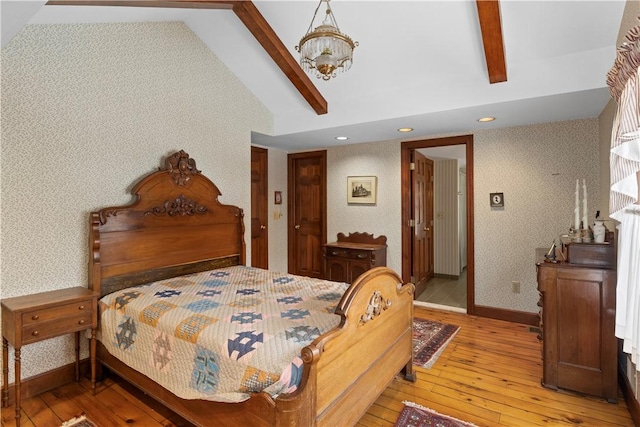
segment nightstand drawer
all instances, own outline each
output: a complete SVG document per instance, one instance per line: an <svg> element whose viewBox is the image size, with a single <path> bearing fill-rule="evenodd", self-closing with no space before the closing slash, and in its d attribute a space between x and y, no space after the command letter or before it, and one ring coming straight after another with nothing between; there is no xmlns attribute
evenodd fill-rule
<svg viewBox="0 0 640 427"><path fill-rule="evenodd" d="M44 322L30 323L32 324L23 326L22 343L25 344L36 341L90 328L92 327L92 312L88 310L75 316L61 318Z"/></svg>
<svg viewBox="0 0 640 427"><path fill-rule="evenodd" d="M45 322L79 314L91 314L92 300L89 299L67 304L25 312L22 315L22 323L24 327L34 324L39 324Z"/></svg>

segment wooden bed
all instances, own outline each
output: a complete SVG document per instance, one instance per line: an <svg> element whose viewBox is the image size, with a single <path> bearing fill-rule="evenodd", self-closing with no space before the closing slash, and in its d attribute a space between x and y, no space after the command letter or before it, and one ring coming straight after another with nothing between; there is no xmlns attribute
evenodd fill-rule
<svg viewBox="0 0 640 427"><path fill-rule="evenodd" d="M365 273L352 284L341 299L335 312L343 318L338 327L319 337L301 350L304 364L302 381L297 391L274 398L263 392L255 394L248 400L240 403L222 403L204 400L188 400L180 398L109 354L99 342L97 361L136 386L194 424L204 426L348 426L356 423L398 373L402 371L407 379L415 381L412 359L413 284L403 284L398 275L384 266ZM131 191L138 199L130 205L106 208L91 214L89 275L91 288L101 296L144 283L227 266L245 264L243 211L236 206L224 205L217 200L220 192L216 186L196 169L195 161L182 150L168 157L163 167L143 178Z"/></svg>

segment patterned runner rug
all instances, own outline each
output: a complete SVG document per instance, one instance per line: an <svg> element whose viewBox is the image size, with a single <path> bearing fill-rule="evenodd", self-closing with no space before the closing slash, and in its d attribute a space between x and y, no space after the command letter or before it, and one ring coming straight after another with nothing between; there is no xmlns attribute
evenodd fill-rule
<svg viewBox="0 0 640 427"><path fill-rule="evenodd" d="M413 364L428 369L433 365L460 328L458 326L446 324L424 319L414 318L413 325Z"/></svg>
<svg viewBox="0 0 640 427"><path fill-rule="evenodd" d="M96 427L96 426L92 421L88 420L84 414L81 415L73 418L68 421L64 422L61 426L62 427Z"/></svg>
<svg viewBox="0 0 640 427"><path fill-rule="evenodd" d="M412 402L404 401L403 404L405 405L398 419L394 425L394 427L477 427L475 424L467 422L448 416L439 413L429 408L427 408Z"/></svg>

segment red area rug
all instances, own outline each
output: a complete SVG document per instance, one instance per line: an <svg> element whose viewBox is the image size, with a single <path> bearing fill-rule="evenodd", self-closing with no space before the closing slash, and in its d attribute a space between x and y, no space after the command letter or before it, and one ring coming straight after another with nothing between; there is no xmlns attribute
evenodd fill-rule
<svg viewBox="0 0 640 427"><path fill-rule="evenodd" d="M418 318L414 318L413 327L413 364L428 369L433 365L460 328L454 325L445 324L434 321Z"/></svg>
<svg viewBox="0 0 640 427"><path fill-rule="evenodd" d="M405 401L403 409L398 419L394 425L394 427L477 427L475 424L467 422L448 416L439 413L429 408L424 407L415 403Z"/></svg>

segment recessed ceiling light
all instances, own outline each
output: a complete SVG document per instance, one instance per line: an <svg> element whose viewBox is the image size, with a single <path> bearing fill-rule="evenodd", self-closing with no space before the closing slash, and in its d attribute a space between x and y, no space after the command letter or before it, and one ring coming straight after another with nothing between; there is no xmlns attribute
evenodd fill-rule
<svg viewBox="0 0 640 427"><path fill-rule="evenodd" d="M408 127L404 127L406 128L402 128L396 129L400 132L410 132L414 130L415 129Z"/></svg>
<svg viewBox="0 0 640 427"><path fill-rule="evenodd" d="M495 120L495 117L483 117L476 120L479 122L490 122Z"/></svg>
<svg viewBox="0 0 640 427"><path fill-rule="evenodd" d="M348 140L349 138L345 136L339 136L335 137L336 140L345 141L343 140Z"/></svg>

